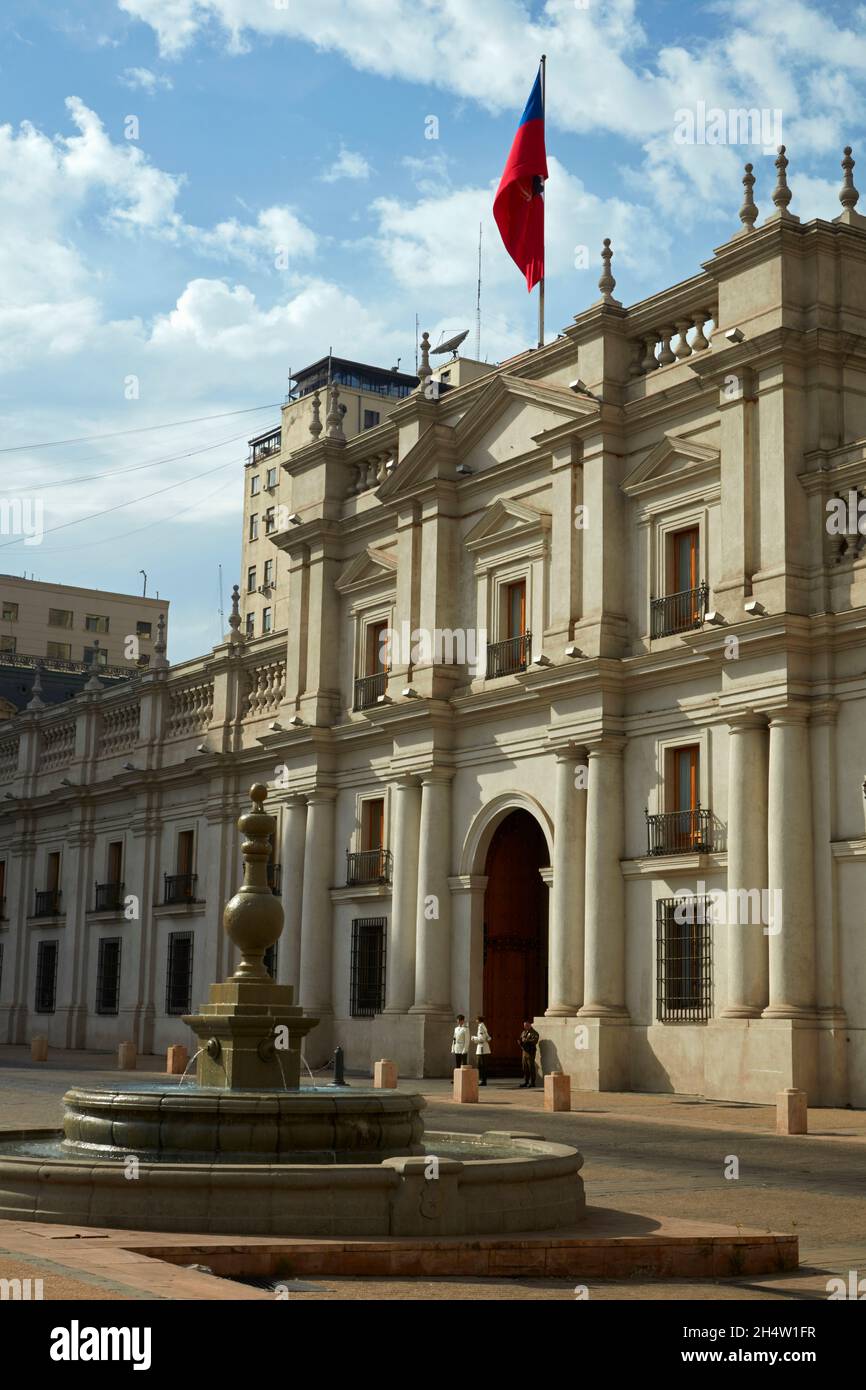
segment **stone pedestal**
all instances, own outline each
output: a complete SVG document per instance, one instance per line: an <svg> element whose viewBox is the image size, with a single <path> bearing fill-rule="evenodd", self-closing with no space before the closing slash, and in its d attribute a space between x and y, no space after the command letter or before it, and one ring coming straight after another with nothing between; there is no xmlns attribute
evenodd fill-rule
<svg viewBox="0 0 866 1390"><path fill-rule="evenodd" d="M777 1107L776 1132L783 1135L804 1134L808 1133L807 1106L807 1092L793 1088L787 1088L777 1094Z"/></svg>
<svg viewBox="0 0 866 1390"><path fill-rule="evenodd" d="M121 1070L135 1070L137 1061L137 1050L135 1044L129 1040L118 1044L117 1057L117 1067Z"/></svg>
<svg viewBox="0 0 866 1390"><path fill-rule="evenodd" d="M293 1003L294 991L291 986L232 978L223 983L211 985L208 1002L198 1014L183 1017L205 1050L196 1063L198 1085L232 1089L294 1089L300 1085L301 1045L304 1037L319 1022Z"/></svg>
<svg viewBox="0 0 866 1390"><path fill-rule="evenodd" d="M186 1069L189 1059L188 1049L184 1045L176 1044L168 1047L166 1055L166 1073L173 1075L182 1075Z"/></svg>
<svg viewBox="0 0 866 1390"><path fill-rule="evenodd" d="M453 1100L457 1103L471 1103L478 1102L479 1097L478 1090L478 1070L473 1067L464 1066L453 1070Z"/></svg>
<svg viewBox="0 0 866 1390"><path fill-rule="evenodd" d="M48 1060L48 1053L49 1041L47 1036L41 1035L34 1037L31 1041L31 1060L35 1062L43 1062Z"/></svg>
<svg viewBox="0 0 866 1390"><path fill-rule="evenodd" d="M396 1064L392 1060L382 1059L374 1063L374 1088L381 1089L397 1088L398 1073Z"/></svg>
<svg viewBox="0 0 866 1390"><path fill-rule="evenodd" d="M558 1072L544 1075L544 1110L549 1112L570 1111L571 1107L571 1077L564 1073Z"/></svg>

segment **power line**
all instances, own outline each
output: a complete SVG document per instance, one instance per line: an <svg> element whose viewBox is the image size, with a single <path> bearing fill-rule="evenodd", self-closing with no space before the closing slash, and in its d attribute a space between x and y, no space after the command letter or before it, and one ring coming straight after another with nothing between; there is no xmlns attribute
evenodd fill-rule
<svg viewBox="0 0 866 1390"><path fill-rule="evenodd" d="M29 493L46 491L55 488L63 488L79 483L127 474L198 455L237 441L244 438L243 434L224 439L200 448L135 465L94 475L82 475L68 479L52 481L40 484L31 482L26 485L5 489L5 493Z"/></svg>
<svg viewBox="0 0 866 1390"><path fill-rule="evenodd" d="M52 555L91 548L101 544L112 543L138 534L159 525L165 525L165 518L160 517L149 523L124 533L115 534L70 547L52 547L40 552L40 554ZM233 484L236 479L230 478L226 483L210 492L203 498L198 498L191 504L174 512L173 517L179 517L208 501L218 496Z"/></svg>
<svg viewBox="0 0 866 1390"><path fill-rule="evenodd" d="M91 514L45 529L42 534L49 534L114 512L196 481L204 477L210 476L228 467L237 467L238 460L230 460L216 468L180 481L166 487ZM19 544L23 544L27 538L23 536L1 544L0 549Z"/></svg>
<svg viewBox="0 0 866 1390"><path fill-rule="evenodd" d="M173 428L191 424L280 408L280 402L222 413L124 430L51 441L47 441L0 448L0 453L17 452L33 449L38 449L112 438L162 429Z"/></svg>

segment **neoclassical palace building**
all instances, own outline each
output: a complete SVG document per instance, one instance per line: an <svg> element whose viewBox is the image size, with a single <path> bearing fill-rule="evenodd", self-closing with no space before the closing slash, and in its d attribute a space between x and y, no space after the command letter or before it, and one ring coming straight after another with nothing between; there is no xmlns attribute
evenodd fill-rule
<svg viewBox="0 0 866 1390"><path fill-rule="evenodd" d="M169 668L162 653L125 685L89 687L62 707L30 707L0 727L1 1039L105 1049L128 1037L146 1052L189 1038L181 1018L231 966L220 914L240 875L236 819L251 781L268 781L277 827L272 878L285 910L285 932L269 965L319 1019L306 1058L317 1069L339 1042L354 1069L390 1056L405 1077L447 1073L454 1012L485 1016L499 1069L514 1068L522 1020L535 1020L544 1069L563 1068L582 1089L671 1091L758 1102L793 1084L818 1105L866 1105L866 547L866 327L866 232L846 152L839 217L805 222L791 215L783 152L766 219L758 215L747 170L740 229L691 277L628 308L618 301L606 242L599 298L549 344L494 367L459 358L431 369L425 334L417 381L341 359L302 377L278 428L254 441L246 478L244 577L227 640L207 655Z"/></svg>

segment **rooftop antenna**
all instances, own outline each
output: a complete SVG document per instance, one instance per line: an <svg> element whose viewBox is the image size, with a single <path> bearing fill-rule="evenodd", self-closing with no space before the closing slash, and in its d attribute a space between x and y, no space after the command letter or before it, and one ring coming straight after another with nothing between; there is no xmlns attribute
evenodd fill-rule
<svg viewBox="0 0 866 1390"><path fill-rule="evenodd" d="M476 302L476 327L475 360L481 361L481 292L482 270L482 223L479 222L478 257L477 295Z"/></svg>
<svg viewBox="0 0 866 1390"><path fill-rule="evenodd" d="M224 624L223 582L222 563L218 564L219 594L219 641L223 642Z"/></svg>
<svg viewBox="0 0 866 1390"><path fill-rule="evenodd" d="M328 363L328 387L330 388L332 377L332 346L329 346Z"/></svg>
<svg viewBox="0 0 866 1390"><path fill-rule="evenodd" d="M418 345L419 341L419 317L416 312L415 319L415 375L418 376L419 356L419 349Z"/></svg>

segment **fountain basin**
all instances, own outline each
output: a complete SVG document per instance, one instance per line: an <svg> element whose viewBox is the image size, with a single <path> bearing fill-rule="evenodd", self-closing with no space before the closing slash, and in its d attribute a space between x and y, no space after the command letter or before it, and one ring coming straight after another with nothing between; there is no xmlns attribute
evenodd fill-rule
<svg viewBox="0 0 866 1390"><path fill-rule="evenodd" d="M480 1137L430 1131L425 1136L425 1152L372 1163L177 1162L103 1158L82 1159L66 1156L64 1131L42 1129L0 1132L0 1218L96 1227L171 1232L324 1237L482 1235L572 1228L585 1212L581 1154L573 1148L520 1132L489 1131Z"/></svg>
<svg viewBox="0 0 866 1390"><path fill-rule="evenodd" d="M369 1089L320 1087L287 1092L227 1090L203 1087L156 1086L121 1088L74 1088L65 1094L63 1153L71 1159L123 1159L134 1153L141 1161L232 1162L271 1164L290 1163L362 1163L422 1153L424 1097L416 1094Z"/></svg>

